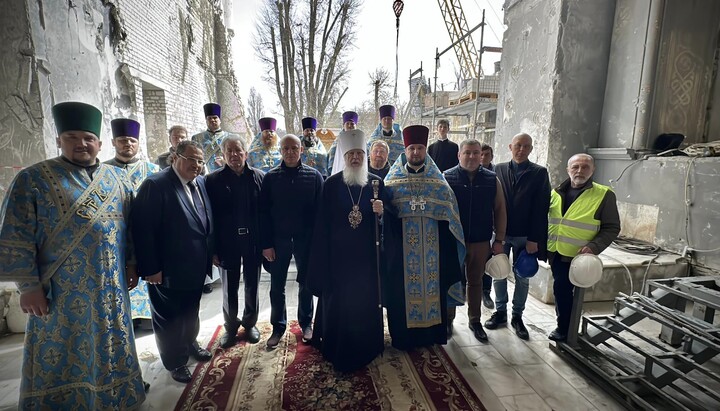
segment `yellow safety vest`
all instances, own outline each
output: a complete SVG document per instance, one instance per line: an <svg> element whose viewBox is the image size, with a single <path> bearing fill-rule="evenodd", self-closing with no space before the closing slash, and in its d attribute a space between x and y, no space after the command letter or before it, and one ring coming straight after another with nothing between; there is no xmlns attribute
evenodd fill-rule
<svg viewBox="0 0 720 411"><path fill-rule="evenodd" d="M551 200L549 212L548 244L548 251L555 252L568 257L573 257L577 255L580 249L596 236L600 228L600 220L595 219L595 214L610 187L593 182L592 188L585 190L569 207L565 215L562 214L562 197L555 189L551 193Z"/></svg>

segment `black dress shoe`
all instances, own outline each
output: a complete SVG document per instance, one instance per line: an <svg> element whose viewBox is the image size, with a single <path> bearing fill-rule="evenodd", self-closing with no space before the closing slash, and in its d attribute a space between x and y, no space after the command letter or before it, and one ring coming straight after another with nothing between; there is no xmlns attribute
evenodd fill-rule
<svg viewBox="0 0 720 411"><path fill-rule="evenodd" d="M191 350L190 355L197 361L202 362L206 362L212 359L212 354L207 350L202 348L198 348L198 349Z"/></svg>
<svg viewBox="0 0 720 411"><path fill-rule="evenodd" d="M253 326L254 327L246 328L245 330L247 338L247 341L252 344L257 344L260 340L260 333L257 327Z"/></svg>
<svg viewBox="0 0 720 411"><path fill-rule="evenodd" d="M236 332L226 332L225 334L221 336L220 340L220 344L221 348L225 349L233 347L236 343L237 341L237 337Z"/></svg>
<svg viewBox="0 0 720 411"><path fill-rule="evenodd" d="M487 342L488 338L486 333L483 328L481 322L476 322L478 323L471 323L469 326L470 328L473 332L474 337L478 340L482 342Z"/></svg>
<svg viewBox="0 0 720 411"><path fill-rule="evenodd" d="M213 290L213 285L211 284L205 284L203 287L203 291L201 291L205 294L208 294L212 292Z"/></svg>
<svg viewBox="0 0 720 411"><path fill-rule="evenodd" d="M187 366L181 366L171 371L171 375L174 380L185 384L189 383L192 379L192 377Z"/></svg>
<svg viewBox="0 0 720 411"><path fill-rule="evenodd" d="M553 341L560 342L565 342L567 339L567 334L561 332L556 327L548 336L548 338Z"/></svg>
<svg viewBox="0 0 720 411"><path fill-rule="evenodd" d="M497 328L507 323L507 313L503 311L496 311L491 315L490 319L485 322L484 327L492 330Z"/></svg>
<svg viewBox="0 0 720 411"><path fill-rule="evenodd" d="M523 322L521 317L517 316L513 316L511 321L511 325L515 331L516 335L520 338L524 340L529 340L529 334Z"/></svg>

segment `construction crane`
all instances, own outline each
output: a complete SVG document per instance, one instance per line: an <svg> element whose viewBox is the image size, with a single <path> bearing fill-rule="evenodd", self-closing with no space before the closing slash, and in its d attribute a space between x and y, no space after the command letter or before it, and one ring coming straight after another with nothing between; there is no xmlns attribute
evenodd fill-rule
<svg viewBox="0 0 720 411"><path fill-rule="evenodd" d="M460 66L461 74L461 78L466 80L478 77L477 66L479 55L474 43L472 37L468 35L470 31L461 5L460 0L438 0L438 4L441 10L442 15L457 57Z"/></svg>

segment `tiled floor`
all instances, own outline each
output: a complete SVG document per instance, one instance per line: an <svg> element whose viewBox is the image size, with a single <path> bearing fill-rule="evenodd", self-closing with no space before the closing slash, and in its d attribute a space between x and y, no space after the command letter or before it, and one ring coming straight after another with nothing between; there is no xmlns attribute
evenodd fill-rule
<svg viewBox="0 0 720 411"><path fill-rule="evenodd" d="M526 323L531 335L529 341L519 340L509 328L487 331L490 343L484 344L475 340L467 326L468 321L466 308L462 307L458 310L453 338L446 347L448 353L488 409L495 410L623 410L623 407L550 350L546 334L554 328L554 307L539 302L530 297L525 312ZM142 410L168 410L173 408L184 387L171 379L169 373L162 367L152 333L141 331L136 336L137 349L143 369L144 377L152 386ZM23 335L14 335L0 339L0 410L16 409L22 353ZM203 296L201 307L201 328L199 338L200 344L207 344L216 327L223 322L221 313L222 293L218 283L211 294ZM261 297L260 321L268 321L270 312L269 301L269 274L263 273L260 289ZM297 303L297 283L292 279L288 279L287 294L290 320L295 317ZM489 317L490 311L483 311L484 320ZM608 309L606 303L599 310Z"/></svg>

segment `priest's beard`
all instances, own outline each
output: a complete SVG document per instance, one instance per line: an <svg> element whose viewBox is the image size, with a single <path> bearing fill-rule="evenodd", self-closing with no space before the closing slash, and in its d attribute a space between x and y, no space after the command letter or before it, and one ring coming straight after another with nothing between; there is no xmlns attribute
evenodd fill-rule
<svg viewBox="0 0 720 411"><path fill-rule="evenodd" d="M347 166L343 171L343 179L346 184L350 186L356 185L361 187L366 185L368 181L367 163L364 161L362 166L358 167Z"/></svg>

